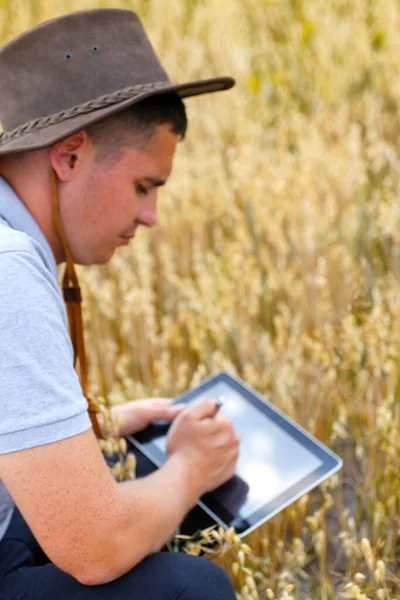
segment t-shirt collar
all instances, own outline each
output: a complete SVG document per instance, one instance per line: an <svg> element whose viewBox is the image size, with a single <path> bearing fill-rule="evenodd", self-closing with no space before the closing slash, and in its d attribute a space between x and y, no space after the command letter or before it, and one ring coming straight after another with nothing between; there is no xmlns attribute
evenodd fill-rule
<svg viewBox="0 0 400 600"><path fill-rule="evenodd" d="M39 226L29 211L8 183L0 175L0 218L2 218L8 223L11 228L25 233L34 239L43 249L47 264L56 279L57 277L57 265L51 248L47 240Z"/></svg>

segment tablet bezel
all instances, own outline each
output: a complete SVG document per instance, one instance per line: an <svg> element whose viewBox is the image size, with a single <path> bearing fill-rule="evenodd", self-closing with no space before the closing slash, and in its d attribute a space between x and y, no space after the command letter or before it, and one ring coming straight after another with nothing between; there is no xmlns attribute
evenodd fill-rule
<svg viewBox="0 0 400 600"><path fill-rule="evenodd" d="M328 448L279 409L240 379L225 371L220 371L203 380L198 386L185 392L175 399L172 403L188 403L196 397L207 395L207 390L218 383L228 384L275 424L281 428L323 463L311 473L257 510L245 519L237 518L228 512L225 507L214 498L213 492L209 492L201 497L197 504L221 525L226 528L234 526L238 535L242 537L263 523L318 485L341 468L342 460ZM158 421L144 430L128 437L131 442L158 467L162 466L168 458L151 440L166 433L171 423Z"/></svg>

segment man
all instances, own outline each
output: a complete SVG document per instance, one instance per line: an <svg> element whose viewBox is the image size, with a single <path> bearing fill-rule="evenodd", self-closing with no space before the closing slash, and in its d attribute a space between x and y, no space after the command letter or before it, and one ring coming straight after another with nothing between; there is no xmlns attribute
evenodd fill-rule
<svg viewBox="0 0 400 600"><path fill-rule="evenodd" d="M170 176L177 141L186 133L186 116L181 97L227 89L234 84L230 77L173 85L159 62L136 15L126 10L100 9L72 13L29 30L0 49L0 77L2 84L0 116L4 131L0 138L0 496L0 595L2 600L72 598L159 600L234 599L234 593L228 578L220 568L203 558L158 551L202 494L232 477L238 455L238 439L229 420L215 413L215 401L205 399L189 410L173 407L165 400L141 400L114 409L125 418L121 435L133 433L159 417L173 420L168 439L168 462L148 477L118 484L111 476L95 438L103 435L95 404L86 398L73 365L75 350L84 373L83 342L79 335L79 288L74 278L73 261L85 265L108 262L117 247L128 243L138 226L155 226L157 190ZM65 310L56 280L56 265L67 261L66 288L73 345L68 336Z"/></svg>

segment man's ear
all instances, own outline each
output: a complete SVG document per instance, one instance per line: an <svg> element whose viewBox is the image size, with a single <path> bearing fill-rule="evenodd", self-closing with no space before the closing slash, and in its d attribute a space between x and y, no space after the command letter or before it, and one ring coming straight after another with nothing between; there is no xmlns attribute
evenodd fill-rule
<svg viewBox="0 0 400 600"><path fill-rule="evenodd" d="M89 138L85 130L83 130L53 145L50 150L50 162L59 179L64 182L70 181L74 175L76 170L80 165L88 153L90 145Z"/></svg>

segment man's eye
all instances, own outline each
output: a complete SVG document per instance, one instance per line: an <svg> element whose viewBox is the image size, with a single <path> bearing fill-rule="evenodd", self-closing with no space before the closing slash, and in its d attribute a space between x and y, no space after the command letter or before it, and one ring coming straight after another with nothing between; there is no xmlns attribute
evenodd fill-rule
<svg viewBox="0 0 400 600"><path fill-rule="evenodd" d="M143 186L141 184L137 184L136 187L136 191L139 193L137 194L146 195L148 194L148 190Z"/></svg>

